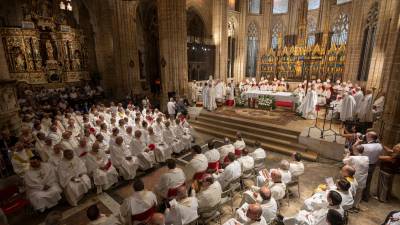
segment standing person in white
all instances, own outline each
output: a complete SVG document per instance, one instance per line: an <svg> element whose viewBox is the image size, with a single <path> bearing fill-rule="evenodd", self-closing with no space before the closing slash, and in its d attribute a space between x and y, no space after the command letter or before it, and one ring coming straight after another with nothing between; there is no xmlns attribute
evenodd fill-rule
<svg viewBox="0 0 400 225"><path fill-rule="evenodd" d="M170 117L171 118L175 118L176 110L176 104L173 98L170 98L169 102L167 104L168 113Z"/></svg>
<svg viewBox="0 0 400 225"><path fill-rule="evenodd" d="M317 94L315 85L312 85L310 90L308 90L308 91L300 106L298 107L297 112L301 114L302 117L306 119L315 119L316 117L316 108L318 101L318 96Z"/></svg>
<svg viewBox="0 0 400 225"><path fill-rule="evenodd" d="M366 122L370 123L373 122L373 101L372 92L371 90L367 90L365 95L359 105L357 105L359 111L358 113L358 117L361 123L362 122Z"/></svg>
<svg viewBox="0 0 400 225"><path fill-rule="evenodd" d="M40 157L36 156L30 157L30 169L26 172L24 176L24 180L28 198L32 205L35 210L42 212L46 209L50 208L56 205L61 198L61 193L62 191L58 184L56 175L54 170L49 164L45 163L41 163Z"/></svg>
<svg viewBox="0 0 400 225"><path fill-rule="evenodd" d="M91 183L90 179L87 174L87 169L85 165L82 160L75 156L72 150L66 149L68 150L64 150L64 157L59 166L57 172L60 184L63 189L66 199L71 206L77 206L78 201L83 197L83 195L89 191L91 187Z"/></svg>
<svg viewBox="0 0 400 225"><path fill-rule="evenodd" d="M354 98L351 94L351 92L346 92L343 99L342 106L340 113L340 120L344 122L347 121L352 121L354 117L353 117L355 113L356 107L356 102Z"/></svg>
<svg viewBox="0 0 400 225"><path fill-rule="evenodd" d="M202 89L202 94L203 108L207 109L209 104L208 94L209 90L208 84L206 83L204 83L204 85Z"/></svg>
<svg viewBox="0 0 400 225"><path fill-rule="evenodd" d="M216 90L215 86L213 86L210 82L209 86L208 97L208 105L207 109L210 111L214 111L217 107L216 102Z"/></svg>

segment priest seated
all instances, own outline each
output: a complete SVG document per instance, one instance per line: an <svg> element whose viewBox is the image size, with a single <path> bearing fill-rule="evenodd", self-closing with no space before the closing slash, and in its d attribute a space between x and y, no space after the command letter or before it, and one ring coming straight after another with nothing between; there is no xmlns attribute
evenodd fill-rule
<svg viewBox="0 0 400 225"><path fill-rule="evenodd" d="M87 208L86 212L87 218L91 221L86 225L115 225L119 224L119 222L115 216L111 215L108 216L104 214L101 214L99 209L96 204L95 204Z"/></svg>
<svg viewBox="0 0 400 225"><path fill-rule="evenodd" d="M145 170L152 168L155 163L155 159L154 152L149 149L142 140L141 138L142 134L140 130L136 130L135 133L135 138L131 140L130 145L131 154L137 157L139 161L139 167L140 169Z"/></svg>
<svg viewBox="0 0 400 225"><path fill-rule="evenodd" d="M180 186L177 190L177 194L176 198L170 201L167 205L167 210L165 211L166 223L168 225L185 225L189 224L194 221L198 218L198 202L196 197L191 197L187 190L185 186Z"/></svg>
<svg viewBox="0 0 400 225"><path fill-rule="evenodd" d="M296 179L301 175L304 173L304 165L302 161L302 156L300 153L296 152L292 154L292 159L293 159L290 163L289 170L292 176L292 178Z"/></svg>
<svg viewBox="0 0 400 225"><path fill-rule="evenodd" d="M266 154L265 150L261 147L261 143L257 141L255 143L255 149L254 151L249 153L250 156L253 157L254 161L254 168L258 171L265 168L265 162Z"/></svg>
<svg viewBox="0 0 400 225"><path fill-rule="evenodd" d="M64 157L62 161L61 161L57 171L57 173L61 187L63 188L64 194L69 204L73 206L77 206L78 201L82 198L84 194L88 192L91 187L91 183L90 179L87 174L87 169L85 165L82 160L75 156L73 151L69 149L63 151Z"/></svg>
<svg viewBox="0 0 400 225"><path fill-rule="evenodd" d="M119 173L125 180L130 180L136 177L136 171L139 165L138 166L138 161L137 157L131 155L131 153L126 145L122 136L118 136L115 140L115 144L110 146L110 155L112 165L117 169Z"/></svg>
<svg viewBox="0 0 400 225"><path fill-rule="evenodd" d="M195 145L191 147L194 155L190 162L186 165L184 170L186 179L187 181L192 180L200 180L205 173L208 167L208 161L206 156L202 153L202 149L199 145Z"/></svg>
<svg viewBox="0 0 400 225"><path fill-rule="evenodd" d="M252 190L248 190L243 193L242 206L236 211L238 216L240 215L244 216L247 210L247 205L257 203L261 205L262 209L262 214L264 218L268 223L272 222L275 218L277 213L277 204L276 200L272 197L272 193L270 189L266 186L264 186L260 188L254 187L250 189Z"/></svg>
<svg viewBox="0 0 400 225"><path fill-rule="evenodd" d="M222 189L224 190L229 187L230 183L235 180L239 178L242 174L241 166L239 162L236 159L236 157L234 153L229 153L228 156L229 164L224 168L226 169L221 169L216 173L218 174L214 174L214 178L218 180L221 185Z"/></svg>
<svg viewBox="0 0 400 225"><path fill-rule="evenodd" d="M256 204L246 204L245 207L238 209L241 210L237 216L238 219L240 223L232 223L234 224L253 225L267 225L267 223L265 219L262 215L262 208L260 204L254 203Z"/></svg>
<svg viewBox="0 0 400 225"><path fill-rule="evenodd" d="M61 198L61 193L62 191L58 184L57 178L54 170L52 166L46 163L41 163L41 159L37 156L30 157L30 167L28 171L24 174L24 180L27 196L33 207L36 211L42 212L46 209L48 209L56 205Z"/></svg>
<svg viewBox="0 0 400 225"><path fill-rule="evenodd" d="M234 145L235 149L235 155L239 157L241 156L241 152L246 146L245 142L244 141L240 132L237 132L236 135L236 140L233 145Z"/></svg>
<svg viewBox="0 0 400 225"><path fill-rule="evenodd" d="M270 189L275 200L278 200L283 199L284 195L285 197L286 186L282 181L282 176L280 171L275 169L271 169L270 172L266 169L261 171L259 176L257 176L257 186L261 187L262 186L266 185Z"/></svg>
<svg viewBox="0 0 400 225"><path fill-rule="evenodd" d="M246 148L242 150L242 155L238 160L241 165L243 176L241 177L248 178L252 178L253 174L254 164L254 159L248 154L248 150Z"/></svg>
<svg viewBox="0 0 400 225"><path fill-rule="evenodd" d="M176 161L173 159L168 159L167 162L168 171L162 175L158 184L155 188L155 192L159 195L164 199L171 199L177 195L177 188L181 186L185 185L185 175L182 169L176 167Z"/></svg>
<svg viewBox="0 0 400 225"><path fill-rule="evenodd" d="M213 175L208 174L203 177L203 178L200 183L200 189L196 195L196 196L198 200L199 207L199 211L200 215L201 213L213 208L214 207L221 202L221 198L222 190L221 186L217 180L216 182L212 176ZM206 217L210 215L202 215Z"/></svg>
<svg viewBox="0 0 400 225"><path fill-rule="evenodd" d="M220 154L220 162L223 166L224 165L226 164L224 163L229 161L227 157L228 153L233 152L231 153L235 153L235 148L233 144L231 144L229 138L225 137L224 140L224 145L219 148L218 149L218 150Z"/></svg>
<svg viewBox="0 0 400 225"><path fill-rule="evenodd" d="M125 199L120 207L120 216L124 223L122 224L134 225L142 223L146 221L151 218L155 211L157 204L157 199L154 193L145 189L143 181L140 179L135 179L133 182L133 194L129 197Z"/></svg>
<svg viewBox="0 0 400 225"><path fill-rule="evenodd" d="M212 170L213 172L217 171L220 167L219 161L220 157L220 155L217 149L214 148L215 144L214 140L212 140L208 142L208 151L207 151L203 154L207 157L208 163L208 169Z"/></svg>

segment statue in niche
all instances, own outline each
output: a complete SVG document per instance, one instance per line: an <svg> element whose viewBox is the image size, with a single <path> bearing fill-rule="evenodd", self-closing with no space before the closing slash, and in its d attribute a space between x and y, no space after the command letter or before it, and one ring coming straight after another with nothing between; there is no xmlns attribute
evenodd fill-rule
<svg viewBox="0 0 400 225"><path fill-rule="evenodd" d="M51 44L50 40L47 40L46 43L46 48L48 60L54 60L54 56L52 44Z"/></svg>
<svg viewBox="0 0 400 225"><path fill-rule="evenodd" d="M17 71L25 71L25 62L23 54L20 51L19 55L18 53L15 59L16 64L15 66Z"/></svg>
<svg viewBox="0 0 400 225"><path fill-rule="evenodd" d="M296 76L301 76L302 70L302 68L301 61L297 60L296 63L295 68Z"/></svg>

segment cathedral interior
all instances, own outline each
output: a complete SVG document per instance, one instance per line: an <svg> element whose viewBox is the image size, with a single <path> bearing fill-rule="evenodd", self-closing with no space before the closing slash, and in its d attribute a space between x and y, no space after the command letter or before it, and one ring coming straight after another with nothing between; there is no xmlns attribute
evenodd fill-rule
<svg viewBox="0 0 400 225"><path fill-rule="evenodd" d="M28 90L37 93L44 89L52 89L91 86L99 89L102 100L121 102L129 100L135 102L147 97L161 112L169 112L166 106L171 96L190 100L192 83L213 79L237 85L246 80L285 80L292 88L306 80L339 81L357 84L365 89L372 90L373 96L385 96L385 106L380 120L374 122L373 126L385 146L393 146L400 142L400 39L400 0L394 0L0 0L0 130L6 130L17 137L21 132L21 125L26 122L20 111L25 107L20 101L20 97ZM115 213L110 205L119 203L132 192L131 185L126 183L98 198L94 193L76 208L71 208L64 203L56 209L63 211L64 224L86 224L85 211L92 201L99 201L99 209L106 214ZM394 178L393 199L387 204L371 199L360 214L351 214L349 224L381 224L389 212L400 208L399 191L400 180L398 174ZM313 181L303 185L309 198L313 189L329 172L341 160L323 161L308 162L311 169L307 172ZM43 224L49 210L44 213L28 212L9 216L9 224ZM163 165L150 173L143 172L146 189L156 185L158 177L166 171ZM299 210L301 204L300 199L289 206L282 203L282 216L292 215ZM199 131L193 131L197 143L205 144L209 138L214 138ZM278 152L268 155L268 163L277 165ZM223 221L233 216L230 210L224 210ZM9 179L9 175L1 174L1 181ZM313 180L313 174L322 173ZM106 204L110 197L114 203ZM240 204L237 198L232 204Z"/></svg>

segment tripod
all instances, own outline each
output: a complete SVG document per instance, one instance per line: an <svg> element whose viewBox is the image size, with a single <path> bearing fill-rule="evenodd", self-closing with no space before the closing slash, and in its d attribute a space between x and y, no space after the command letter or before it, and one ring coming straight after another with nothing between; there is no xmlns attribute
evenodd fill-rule
<svg viewBox="0 0 400 225"><path fill-rule="evenodd" d="M317 112L315 120L314 126L313 126L309 128L307 137L311 137L310 136L311 129L316 129L320 131L320 138L323 139L328 136L334 136L334 142L338 141L337 140L337 132L335 132L332 128L332 118L331 116L328 120L327 117L329 111L333 111L334 108L332 106L326 105L316 105L317 109L316 112ZM322 128L318 127L319 112L321 108L325 108L325 115L324 115ZM328 126L326 130L325 126L327 125L327 121L329 124L329 128ZM327 133L332 133L330 134L325 134Z"/></svg>

